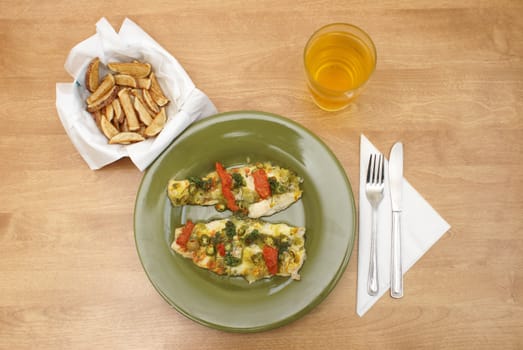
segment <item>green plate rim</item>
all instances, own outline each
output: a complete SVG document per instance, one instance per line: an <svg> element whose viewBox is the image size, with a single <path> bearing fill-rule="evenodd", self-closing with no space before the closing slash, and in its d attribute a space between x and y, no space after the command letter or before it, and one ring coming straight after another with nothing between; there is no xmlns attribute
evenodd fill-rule
<svg viewBox="0 0 523 350"><path fill-rule="evenodd" d="M153 164L164 155L164 153L170 150L172 144L178 140L177 136L158 156L145 171L140 182L137 192L135 201L133 217L133 227L135 244L135 248L144 272L152 285L155 289L170 306L189 319L197 323L207 327L223 331L237 333L252 333L266 331L284 326L302 317L315 307L319 305L332 291L337 284L346 269L351 258L356 238L357 219L354 195L350 181L343 167L334 153L323 140L302 125L290 119L274 113L266 112L255 110L238 110L233 111L218 113L195 122L182 132L181 136L194 127L213 119L241 114L253 114L259 116L266 116L291 125L300 130L306 133L318 142L330 155L341 174L347 187L352 195L350 199L352 210L353 221L351 231L353 238L349 240L343 260L331 281L316 298L305 307L295 313L290 315L282 320L255 327L230 327L208 321L194 316L187 312L168 297L155 283L147 271L139 251L136 226L137 222L136 214L142 186Z"/></svg>

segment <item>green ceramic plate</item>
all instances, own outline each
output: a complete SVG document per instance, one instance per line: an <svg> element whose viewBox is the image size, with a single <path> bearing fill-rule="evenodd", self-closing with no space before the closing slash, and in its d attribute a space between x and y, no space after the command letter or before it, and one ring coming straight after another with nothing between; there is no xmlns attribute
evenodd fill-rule
<svg viewBox="0 0 523 350"><path fill-rule="evenodd" d="M245 111L221 114L201 120L190 127L166 149L145 173L137 195L134 222L137 250L143 266L152 284L168 303L185 316L207 326L227 331L246 332L262 331L286 324L300 317L322 301L334 287L347 266L353 247L355 232L355 208L352 190L344 170L328 147L308 130L285 118L267 113ZM230 215L230 212L218 213L211 207L172 207L165 191L170 177L183 178L192 175L203 175L213 170L215 161L221 161L226 167L259 161L269 161L294 170L304 178L302 199L284 211L264 219L274 222L283 222L306 227L306 244L307 258L300 272L301 281L278 277L249 284L240 277L231 278L221 277L197 267L189 260L176 255L170 248L173 229L181 225L189 218L193 220L209 220Z"/></svg>

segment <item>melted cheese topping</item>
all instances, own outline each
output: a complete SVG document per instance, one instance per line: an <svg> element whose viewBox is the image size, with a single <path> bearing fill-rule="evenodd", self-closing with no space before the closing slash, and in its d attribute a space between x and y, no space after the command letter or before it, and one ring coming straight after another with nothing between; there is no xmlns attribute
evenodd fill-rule
<svg viewBox="0 0 523 350"><path fill-rule="evenodd" d="M279 249L277 276L289 276L294 279L300 279L299 271L306 257L304 235L306 230L301 227L295 227L280 223L276 224L250 219L243 220L233 217L229 219L221 219L205 223L201 222L196 223L191 234L191 239L199 243L197 249L190 250L186 247L179 246L176 242L184 227L176 228L171 248L185 258L191 259L198 266L220 274L225 274L231 276L242 276L250 283L260 279L272 277L268 271L263 255L263 247L267 245ZM225 257L220 255L218 245L222 244L226 251ZM234 236L226 227L232 223L234 227Z"/></svg>
<svg viewBox="0 0 523 350"><path fill-rule="evenodd" d="M235 201L240 207L244 209L250 218L257 218L270 215L285 209L298 200L302 194L300 186L303 180L298 175L287 169L267 163L258 163L230 169L227 171L233 176L234 184L232 190ZM212 172L201 178L196 178L180 180L170 179L168 186L168 195L173 205L220 205L225 208L226 201L223 197L220 180L216 172ZM276 193L265 199L261 199L257 194L252 173L260 168L264 169L270 181L276 184ZM239 178L242 183L237 183L234 177Z"/></svg>

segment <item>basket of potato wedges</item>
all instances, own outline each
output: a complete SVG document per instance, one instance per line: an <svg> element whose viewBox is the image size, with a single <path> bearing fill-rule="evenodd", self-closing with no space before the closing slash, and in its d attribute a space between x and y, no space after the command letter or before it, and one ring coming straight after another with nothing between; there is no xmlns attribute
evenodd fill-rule
<svg viewBox="0 0 523 350"><path fill-rule="evenodd" d="M135 60L128 62L110 62L105 65L96 56L88 65L85 76L85 86L90 94L85 101L87 110L93 117L97 126L107 139L109 144L128 144L142 141L148 138L156 136L163 128L167 119L165 108L170 102L163 92L150 63Z"/></svg>

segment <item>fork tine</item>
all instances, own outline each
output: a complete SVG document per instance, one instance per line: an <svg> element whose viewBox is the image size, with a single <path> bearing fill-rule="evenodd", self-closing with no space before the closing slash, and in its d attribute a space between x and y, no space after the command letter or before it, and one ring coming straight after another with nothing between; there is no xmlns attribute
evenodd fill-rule
<svg viewBox="0 0 523 350"><path fill-rule="evenodd" d="M367 169L367 178L366 182L369 183L370 183L371 175L371 169L373 169L373 160L374 156L372 153L370 157L369 156L369 161Z"/></svg>
<svg viewBox="0 0 523 350"><path fill-rule="evenodd" d="M375 171L375 183L378 184L380 180L380 170L381 154L380 154L376 156Z"/></svg>
<svg viewBox="0 0 523 350"><path fill-rule="evenodd" d="M382 157L381 153L379 156L377 170L377 184L380 184L381 182L382 163L382 161L383 155Z"/></svg>
<svg viewBox="0 0 523 350"><path fill-rule="evenodd" d="M382 155L380 155L380 160L381 160L380 164L381 172L381 176L380 183L384 184L384 156Z"/></svg>
<svg viewBox="0 0 523 350"><path fill-rule="evenodd" d="M378 155L374 155L373 162L372 171L373 173L372 178L372 182L374 185L377 181L378 175L377 163L379 159L378 160Z"/></svg>

